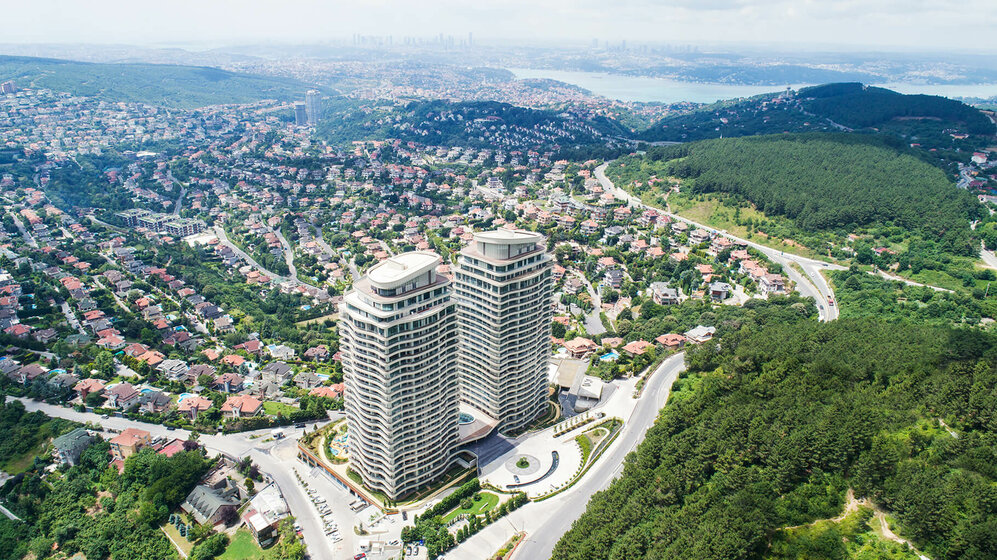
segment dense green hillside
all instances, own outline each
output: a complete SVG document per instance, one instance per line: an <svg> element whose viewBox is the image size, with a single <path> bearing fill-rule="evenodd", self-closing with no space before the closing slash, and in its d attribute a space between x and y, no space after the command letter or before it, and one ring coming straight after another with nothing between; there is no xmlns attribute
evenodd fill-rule
<svg viewBox="0 0 997 560"><path fill-rule="evenodd" d="M939 96L921 95L904 95L888 89L863 85L859 83L837 83L801 89L797 97L803 100L802 105L806 111L819 115L851 128L879 127L894 119L917 119L934 120L962 125L969 134L994 134L994 124L978 110L961 102Z"/></svg>
<svg viewBox="0 0 997 560"><path fill-rule="evenodd" d="M941 170L920 160L908 150L902 151L874 137L842 134L810 134L769 136L716 140L651 149L644 155L619 159L609 171L626 185L634 181L643 182L651 175L677 177L685 181L691 193L722 193L747 199L767 215L789 217L804 232L837 231L842 235L870 226L888 224L922 236L957 254L973 254L978 244L972 237L969 222L980 208L971 195L956 189Z"/></svg>
<svg viewBox="0 0 997 560"><path fill-rule="evenodd" d="M0 56L0 81L12 79L20 87L48 88L57 91L89 96L95 96L114 101L141 102L168 107L191 108L215 104L246 103L266 99L303 99L304 93L313 86L291 79L235 73L215 68L204 67L134 63L121 64L90 63L53 59L10 56Z"/></svg>
<svg viewBox="0 0 997 560"><path fill-rule="evenodd" d="M803 319L760 326L748 320L722 328L719 343L688 350L689 373L677 382L673 396L637 450L626 461L622 477L591 499L586 512L560 540L553 555L554 560L727 559L774 558L798 559L911 558L900 546L883 542L858 520L858 528L815 526L814 531L779 531L787 527L836 516L842 511L847 487L892 512L897 522L894 529L935 560L997 558L997 402L997 339L977 331L844 319L826 324ZM954 430L956 438L938 423L939 418Z"/></svg>
<svg viewBox="0 0 997 560"><path fill-rule="evenodd" d="M744 100L731 100L709 105L690 113L665 117L638 135L643 141L662 141L685 142L724 137L734 137L791 132L834 131L832 123L806 116L795 103L784 102L772 103L779 95L773 92Z"/></svg>
<svg viewBox="0 0 997 560"><path fill-rule="evenodd" d="M887 89L864 86L858 83L838 83L804 88L794 94L771 93L744 100L736 100L710 105L690 114L667 117L641 133L640 139L650 141L691 141L723 137L735 137L788 132L821 132L851 129L868 133L875 132L898 136L908 142L944 152L936 155L941 158L961 159L959 152L973 151L981 144L991 141L996 126L978 110L958 101L937 96L901 94ZM966 139L953 137L952 132L968 133L970 137Z"/></svg>

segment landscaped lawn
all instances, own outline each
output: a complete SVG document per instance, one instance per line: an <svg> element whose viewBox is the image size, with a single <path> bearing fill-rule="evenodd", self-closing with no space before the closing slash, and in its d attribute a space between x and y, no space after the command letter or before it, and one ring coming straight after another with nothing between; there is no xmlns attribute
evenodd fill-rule
<svg viewBox="0 0 997 560"><path fill-rule="evenodd" d="M217 560L262 560L264 557L264 553L258 545L250 532L244 528L238 530L223 554Z"/></svg>
<svg viewBox="0 0 997 560"><path fill-rule="evenodd" d="M499 497L495 494L488 492L480 492L480 499L473 502L471 509L458 508L450 512L443 518L444 524L448 522L457 516L463 514L470 514L477 515L492 509L498 505L499 501Z"/></svg>
<svg viewBox="0 0 997 560"><path fill-rule="evenodd" d="M279 413L287 416L292 413L297 411L300 409L275 401L267 401L263 403L265 415L276 415Z"/></svg>
<svg viewBox="0 0 997 560"><path fill-rule="evenodd" d="M182 549L185 554L189 555L193 547L193 544L185 538L181 537L176 527L169 523L165 523L162 528L176 544Z"/></svg>

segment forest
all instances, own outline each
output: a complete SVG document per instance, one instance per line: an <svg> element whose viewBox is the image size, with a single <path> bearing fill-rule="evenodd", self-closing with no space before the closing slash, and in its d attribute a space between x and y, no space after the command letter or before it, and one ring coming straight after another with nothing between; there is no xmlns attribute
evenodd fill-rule
<svg viewBox="0 0 997 560"><path fill-rule="evenodd" d="M0 393L0 434L5 435L0 441L0 469L9 474L17 474L31 467L35 454L46 446L49 439L57 437L77 427L74 423L66 420L50 418L40 412L28 412L20 401L12 400L8 402L6 397Z"/></svg>
<svg viewBox="0 0 997 560"><path fill-rule="evenodd" d="M800 229L811 232L833 230L852 233L858 228L879 224L892 224L941 244L948 252L961 255L972 255L978 246L968 224L981 210L974 197L953 187L943 171L876 137L841 134L792 134L704 141L685 145L651 148L644 157L651 170L657 170L659 178L671 175L688 182L692 193L722 193L742 197L770 216L783 216L793 220ZM621 161L616 166L640 162L635 156Z"/></svg>
<svg viewBox="0 0 997 560"><path fill-rule="evenodd" d="M686 358L688 369L677 382L669 401L639 447L626 460L622 477L591 499L586 512L560 540L552 557L557 560L801 558L818 559L847 558L854 544L852 531L783 531L779 529L834 517L842 512L847 488L891 512L896 523L893 529L934 560L994 558L997 554L997 349L993 335L976 330L845 318L826 324L803 318L795 321L741 321L718 332L718 343L688 349ZM870 558L910 557L873 554Z"/></svg>

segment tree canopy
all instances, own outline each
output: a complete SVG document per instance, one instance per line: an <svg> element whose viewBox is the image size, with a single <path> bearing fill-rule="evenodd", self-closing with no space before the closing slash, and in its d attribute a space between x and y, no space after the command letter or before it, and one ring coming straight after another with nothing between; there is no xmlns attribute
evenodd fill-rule
<svg viewBox="0 0 997 560"><path fill-rule="evenodd" d="M556 560L642 559L720 559L780 557L768 548L778 529L840 514L847 486L892 510L905 535L933 559L992 558L997 554L995 444L997 440L997 352L994 337L976 330L885 323L868 319L842 319L828 324L802 319L761 327L748 321L720 336L718 345L705 345L687 351L688 372L677 383L671 399L641 445L626 460L623 476L592 498L586 512L559 541L553 556ZM955 429L957 438L939 426L938 418Z"/></svg>
<svg viewBox="0 0 997 560"><path fill-rule="evenodd" d="M968 223L979 211L979 205L970 194L956 189L941 170L875 137L840 134L793 134L703 141L687 145L651 148L644 157L648 162L669 163L659 166L661 171L687 181L694 193L720 192L743 197L768 215L789 217L804 231L840 230L851 231L858 227L880 224L892 224L939 242L956 254L972 254L977 247Z"/></svg>

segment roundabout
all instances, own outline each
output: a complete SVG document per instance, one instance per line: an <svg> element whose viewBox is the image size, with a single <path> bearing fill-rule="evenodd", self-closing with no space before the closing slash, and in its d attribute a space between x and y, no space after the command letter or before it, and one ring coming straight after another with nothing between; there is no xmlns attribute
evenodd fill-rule
<svg viewBox="0 0 997 560"><path fill-rule="evenodd" d="M519 477L524 477L532 475L538 472L541 467L540 461L536 456L525 454L511 456L505 463L505 467L508 472Z"/></svg>

